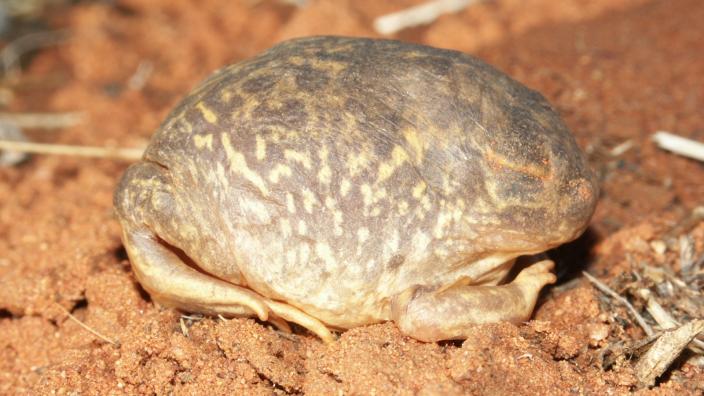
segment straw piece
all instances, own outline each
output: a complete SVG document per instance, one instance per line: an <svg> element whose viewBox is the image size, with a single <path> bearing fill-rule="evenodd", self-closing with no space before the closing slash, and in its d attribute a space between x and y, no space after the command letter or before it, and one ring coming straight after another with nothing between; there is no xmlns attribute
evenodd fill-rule
<svg viewBox="0 0 704 396"><path fill-rule="evenodd" d="M12 113L0 112L0 122L11 123L21 128L36 128L47 129L64 128L74 126L78 124L83 120L84 116L82 112L48 113Z"/></svg>
<svg viewBox="0 0 704 396"><path fill-rule="evenodd" d="M472 4L483 0L434 0L396 12L381 16L375 19L373 26L377 32L384 35L389 35L410 27L428 24L437 19L440 15L457 12Z"/></svg>
<svg viewBox="0 0 704 396"><path fill-rule="evenodd" d="M661 148L672 152L676 154L701 161L704 161L704 143L686 138L664 131L657 131L652 137L656 144Z"/></svg>
<svg viewBox="0 0 704 396"><path fill-rule="evenodd" d="M140 148L94 147L96 146L80 146L53 144L13 141L0 141L0 150L4 150L40 154L48 154L77 156L114 159L130 161L136 161L141 159L144 149Z"/></svg>

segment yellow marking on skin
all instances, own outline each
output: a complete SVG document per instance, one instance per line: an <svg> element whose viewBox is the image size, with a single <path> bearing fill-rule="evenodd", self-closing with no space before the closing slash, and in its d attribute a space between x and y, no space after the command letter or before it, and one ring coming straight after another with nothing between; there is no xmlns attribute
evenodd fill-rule
<svg viewBox="0 0 704 396"><path fill-rule="evenodd" d="M318 201L313 193L313 192L306 188L304 188L302 192L304 209L309 213L312 213L313 209L313 206L318 204Z"/></svg>
<svg viewBox="0 0 704 396"><path fill-rule="evenodd" d="M300 56L292 56L288 58L288 60L289 62L295 65L302 65L304 62L305 60L306 59Z"/></svg>
<svg viewBox="0 0 704 396"><path fill-rule="evenodd" d="M343 213L339 210L335 210L333 214L334 226L334 232L335 236L340 236L343 234L343 230L341 226L341 225L343 221Z"/></svg>
<svg viewBox="0 0 704 396"><path fill-rule="evenodd" d="M443 190L446 194L450 195L453 191L453 186L450 179L447 174L444 174L443 177Z"/></svg>
<svg viewBox="0 0 704 396"><path fill-rule="evenodd" d="M184 120L182 123L182 125L185 127L185 131L187 134L191 134L193 131L193 127L191 123L187 121Z"/></svg>
<svg viewBox="0 0 704 396"><path fill-rule="evenodd" d="M391 256L394 254L398 251L399 243L399 235L397 231L395 231L388 239L385 243L383 249L385 257L386 256Z"/></svg>
<svg viewBox="0 0 704 396"><path fill-rule="evenodd" d="M340 195L343 197L345 197L348 193L351 187L351 183L347 179L343 179L341 182L340 187Z"/></svg>
<svg viewBox="0 0 704 396"><path fill-rule="evenodd" d="M292 235L292 228L290 222L287 218L282 218L280 221L281 230L283 235L283 237L288 238Z"/></svg>
<svg viewBox="0 0 704 396"><path fill-rule="evenodd" d="M330 71L334 73L337 73L342 70L349 66L348 63L342 62L335 62L328 60L320 60L313 58L315 57L311 57L307 60L309 60L315 68L321 70Z"/></svg>
<svg viewBox="0 0 704 396"><path fill-rule="evenodd" d="M205 120L209 123L213 124L217 122L217 117L215 113L210 109L202 102L198 102L195 107L201 112Z"/></svg>
<svg viewBox="0 0 704 396"><path fill-rule="evenodd" d="M202 149L206 146L211 152L212 150L212 144L213 138L212 134L200 135L201 134L197 134L193 135L193 140L195 145L197 149Z"/></svg>
<svg viewBox="0 0 704 396"><path fill-rule="evenodd" d="M305 169L311 169L311 162L310 158L307 153L303 153L288 149L284 151L284 157L288 160L292 161L297 162L303 165Z"/></svg>
<svg viewBox="0 0 704 396"><path fill-rule="evenodd" d="M299 220L298 225L298 234L302 235L306 235L307 233L307 225L304 220Z"/></svg>
<svg viewBox="0 0 704 396"><path fill-rule="evenodd" d="M357 234L358 240L360 244L365 242L368 238L370 233L369 234L369 230L365 227L362 227L357 230Z"/></svg>
<svg viewBox="0 0 704 396"><path fill-rule="evenodd" d="M378 207L374 207L369 214L370 217L376 217L380 215L381 213L381 209Z"/></svg>
<svg viewBox="0 0 704 396"><path fill-rule="evenodd" d="M453 210L452 215L453 221L458 222L461 220L463 212L459 209L457 208Z"/></svg>
<svg viewBox="0 0 704 396"><path fill-rule="evenodd" d="M286 201L287 209L289 213L294 214L296 213L296 208L294 199L293 195L289 192L287 192L286 195Z"/></svg>
<svg viewBox="0 0 704 396"><path fill-rule="evenodd" d="M414 212L415 217L417 217L420 221L424 220L427 214L427 211L423 210L423 208L418 206Z"/></svg>
<svg viewBox="0 0 704 396"><path fill-rule="evenodd" d="M403 134L405 139L413 150L416 158L415 159L416 163L421 163L423 159L425 150L423 144L420 139L415 129L408 128L403 131Z"/></svg>
<svg viewBox="0 0 704 396"><path fill-rule="evenodd" d="M343 213L337 209L337 201L333 198L328 196L325 200L325 207L333 213L333 217L334 233L335 236L341 236L343 232L341 226L343 219Z"/></svg>
<svg viewBox="0 0 704 396"><path fill-rule="evenodd" d="M428 197L428 196L423 196L420 201L422 207L427 211L428 211L432 208L430 200Z"/></svg>
<svg viewBox="0 0 704 396"><path fill-rule="evenodd" d="M449 224L451 217L447 212L441 211L437 216L436 224L433 230L433 234L434 238L438 239L442 239L445 235L443 234L445 229Z"/></svg>
<svg viewBox="0 0 704 396"><path fill-rule="evenodd" d="M315 251L317 256L325 262L326 266L331 267L335 265L336 261L333 255L333 253L330 247L327 243L321 242L316 242L315 247Z"/></svg>
<svg viewBox="0 0 704 396"><path fill-rule="evenodd" d="M425 232L421 231L417 231L413 236L411 241L411 245L412 249L409 257L416 260L422 259L426 257L428 253L427 248L431 240Z"/></svg>
<svg viewBox="0 0 704 396"><path fill-rule="evenodd" d="M259 174L251 170L248 166L245 158L243 154L235 150L230 141L228 134L225 133L221 135L221 141L226 153L229 163L231 171L241 174L243 177L257 187L263 195L268 195L268 189L263 179L259 175Z"/></svg>
<svg viewBox="0 0 704 396"><path fill-rule="evenodd" d="M258 135L255 137L256 141L256 147L255 152L257 160L262 160L266 158L266 140L262 137Z"/></svg>
<svg viewBox="0 0 704 396"><path fill-rule="evenodd" d="M485 153L485 160L488 162L490 167L495 168L505 168L517 172L546 181L550 180L554 177L554 173L552 167L548 166L548 169L535 164L530 164L522 165L511 162L511 160L496 153L490 148L488 148ZM542 164L546 165L550 164L549 160L545 159Z"/></svg>
<svg viewBox="0 0 704 396"><path fill-rule="evenodd" d="M402 165L409 159L408 155L404 149L400 146L395 146L392 152L392 158L387 162L382 163L379 167L377 178L377 183L381 183L387 179Z"/></svg>
<svg viewBox="0 0 704 396"><path fill-rule="evenodd" d="M271 222L271 216L265 205L259 200L255 199L251 199L246 196L240 196L236 198L239 206L244 215L256 222L261 224L265 224Z"/></svg>
<svg viewBox="0 0 704 396"><path fill-rule="evenodd" d="M215 174L216 173L217 178L222 186L228 187L229 185L229 180L225 174L225 170L222 164L218 162Z"/></svg>
<svg viewBox="0 0 704 396"><path fill-rule="evenodd" d="M323 184L329 184L331 180L332 174L331 170L328 164L329 150L327 146L323 145L320 149L318 153L319 158L322 165L318 173L318 180Z"/></svg>
<svg viewBox="0 0 704 396"><path fill-rule="evenodd" d="M403 200L402 200L398 202L399 215L404 216L408 213L409 205L407 201Z"/></svg>
<svg viewBox="0 0 704 396"><path fill-rule="evenodd" d="M347 161L347 165L351 176L353 177L360 173L362 170L367 168L370 161L368 156L364 153L355 153L353 152L348 155Z"/></svg>
<svg viewBox="0 0 704 396"><path fill-rule="evenodd" d="M319 171L318 174L318 180L323 184L330 184L331 180L332 174L330 167L327 165L323 165Z"/></svg>
<svg viewBox="0 0 704 396"><path fill-rule="evenodd" d="M291 168L284 164L278 164L269 172L269 180L274 183L278 183L282 175L283 176L290 177L292 174Z"/></svg>
<svg viewBox="0 0 704 396"><path fill-rule="evenodd" d="M424 193L427 187L426 183L424 181L421 181L413 188L412 193L413 197L419 200L423 197L423 193Z"/></svg>
<svg viewBox="0 0 704 396"><path fill-rule="evenodd" d="M329 150L327 146L325 145L323 145L320 149L318 153L320 161L323 162L327 161L329 154Z"/></svg>
<svg viewBox="0 0 704 396"><path fill-rule="evenodd" d="M368 206L372 204L373 202L373 193L370 185L365 183L366 184L361 185L360 187L360 191L362 195L363 199L364 206Z"/></svg>

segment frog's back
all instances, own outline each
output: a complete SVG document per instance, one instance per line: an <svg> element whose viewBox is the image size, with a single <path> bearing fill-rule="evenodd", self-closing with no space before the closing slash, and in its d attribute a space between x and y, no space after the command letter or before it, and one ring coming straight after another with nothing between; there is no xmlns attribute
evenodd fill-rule
<svg viewBox="0 0 704 396"><path fill-rule="evenodd" d="M479 276L469 264L493 254L497 262L518 254L543 250L547 242L522 241L511 251L497 251L499 231L520 229L524 234L551 225L557 235L571 216L586 223L580 205L566 205L557 217L552 207L569 186L570 180L590 177L574 140L542 97L474 58L459 53L391 41L320 37L286 42L249 61L226 67L204 82L171 115L151 142L145 157L172 170L175 188L182 185L181 206L198 213L201 223L193 226L217 241L219 256L200 264L209 272L227 279L231 271L239 271L248 287L270 297L284 300L324 319L343 314L353 300L362 315L381 315L383 300L422 280L440 285L460 276ZM183 248L188 255L199 256L195 242ZM556 236L553 245L565 239Z"/></svg>

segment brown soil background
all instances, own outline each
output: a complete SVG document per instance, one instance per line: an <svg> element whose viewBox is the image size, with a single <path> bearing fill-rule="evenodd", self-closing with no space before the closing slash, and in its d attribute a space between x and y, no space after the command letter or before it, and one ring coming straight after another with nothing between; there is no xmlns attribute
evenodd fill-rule
<svg viewBox="0 0 704 396"><path fill-rule="evenodd" d="M558 108L601 176L602 196L590 230L579 240L554 252L561 276L561 283L545 292L532 322L519 326L504 324L478 326L475 336L464 342L424 344L402 336L392 323L349 330L329 347L305 332L287 337L254 320L184 319L175 311L156 308L136 283L123 250L111 205L112 191L126 164L114 161L38 156L19 166L0 169L0 394L625 394L701 394L704 390L704 367L694 359L680 359L652 390L639 388L629 359L604 371L600 360L604 347L620 340L634 340L644 337L625 311L608 304L579 273L585 269L609 284L641 262L677 269L677 248L656 253L648 242L667 239L674 228L693 237L698 258L704 253L704 223L676 228L693 208L704 203L704 165L657 149L649 138L654 131L666 130L704 141L704 2L697 0L656 1L638 0L495 0L441 18L429 26L403 31L396 38L465 51L483 58L543 94ZM374 35L372 18L419 1L309 1L305 8L267 1L122 0L113 2L85 2L51 12L50 27L70 30L70 41L35 53L17 80L0 88L12 96L6 111L83 111L87 116L80 125L56 132L30 132L35 141L132 147L143 145L174 103L202 78L224 64L252 56L284 38L316 34ZM144 86L136 89L128 83L142 62L148 62L155 68ZM99 339L68 318L65 310L119 345ZM609 150L629 140L634 147L619 156L610 155Z"/></svg>

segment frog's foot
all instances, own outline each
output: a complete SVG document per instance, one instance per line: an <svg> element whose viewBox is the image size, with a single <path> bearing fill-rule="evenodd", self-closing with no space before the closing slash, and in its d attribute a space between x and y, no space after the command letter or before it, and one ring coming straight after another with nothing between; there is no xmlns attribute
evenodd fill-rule
<svg viewBox="0 0 704 396"><path fill-rule="evenodd" d="M556 277L551 271L555 264L549 260L544 260L523 269L511 283L499 286L465 285L456 285L446 289L436 290L425 290L421 287L414 287L398 295L392 302L392 318L404 333L417 339L428 342L443 340L468 338L473 324L489 323L502 321L521 322L529 319L535 306L539 292L544 286L556 282Z"/></svg>

